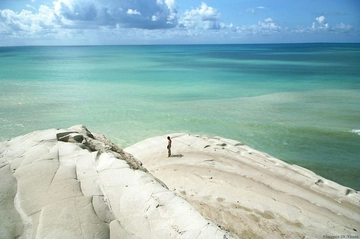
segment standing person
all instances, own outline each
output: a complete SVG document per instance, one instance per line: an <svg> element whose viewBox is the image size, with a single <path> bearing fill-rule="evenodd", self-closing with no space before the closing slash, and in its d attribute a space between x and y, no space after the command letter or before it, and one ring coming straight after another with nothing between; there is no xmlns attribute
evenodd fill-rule
<svg viewBox="0 0 360 239"><path fill-rule="evenodd" d="M168 151L168 157L172 156L171 155L171 146L172 142L170 138L170 136L167 137L168 141L167 149Z"/></svg>

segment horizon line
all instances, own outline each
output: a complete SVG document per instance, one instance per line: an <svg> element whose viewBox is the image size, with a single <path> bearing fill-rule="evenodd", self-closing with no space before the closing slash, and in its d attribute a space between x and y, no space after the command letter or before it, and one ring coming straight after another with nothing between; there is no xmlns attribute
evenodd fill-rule
<svg viewBox="0 0 360 239"><path fill-rule="evenodd" d="M148 43L140 44L52 44L46 45L38 44L40 45L35 44L21 45L0 45L1 48L6 47L79 47L100 46L173 46L180 45L184 46L189 45L187 46L196 45L287 45L308 44L319 44L323 45L328 44L360 44L360 42L284 42L282 43L156 43L146 44Z"/></svg>

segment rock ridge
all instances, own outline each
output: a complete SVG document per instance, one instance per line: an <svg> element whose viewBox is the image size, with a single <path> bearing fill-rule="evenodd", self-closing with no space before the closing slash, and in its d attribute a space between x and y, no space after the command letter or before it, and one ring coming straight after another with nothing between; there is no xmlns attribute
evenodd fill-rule
<svg viewBox="0 0 360 239"><path fill-rule="evenodd" d="M137 238L207 238L237 238L202 216L193 206L173 192L168 190L165 184L150 174L140 161L114 144L104 136L90 132L82 124L66 129L52 129L34 132L5 141L0 143L0 232L1 238L99 238Z"/></svg>

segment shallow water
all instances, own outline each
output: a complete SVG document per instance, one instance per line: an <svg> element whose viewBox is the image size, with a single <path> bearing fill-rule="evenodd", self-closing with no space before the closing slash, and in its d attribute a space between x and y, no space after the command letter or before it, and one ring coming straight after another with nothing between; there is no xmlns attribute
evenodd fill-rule
<svg viewBox="0 0 360 239"><path fill-rule="evenodd" d="M175 132L214 135L235 139L290 163L301 165L327 178L356 189L360 190L360 105L360 44L280 44L275 45L207 45L165 46L103 46L81 47L12 47L0 48L0 139L3 140L39 129L68 127L77 124L84 124L92 131L104 134L123 148L148 137Z"/></svg>

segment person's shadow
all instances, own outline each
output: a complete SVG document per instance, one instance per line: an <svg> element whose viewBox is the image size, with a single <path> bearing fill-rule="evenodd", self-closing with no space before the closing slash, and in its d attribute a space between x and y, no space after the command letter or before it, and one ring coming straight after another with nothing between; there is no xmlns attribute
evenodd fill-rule
<svg viewBox="0 0 360 239"><path fill-rule="evenodd" d="M172 155L169 157L175 157L180 158L184 156L181 154L175 154L177 155Z"/></svg>

